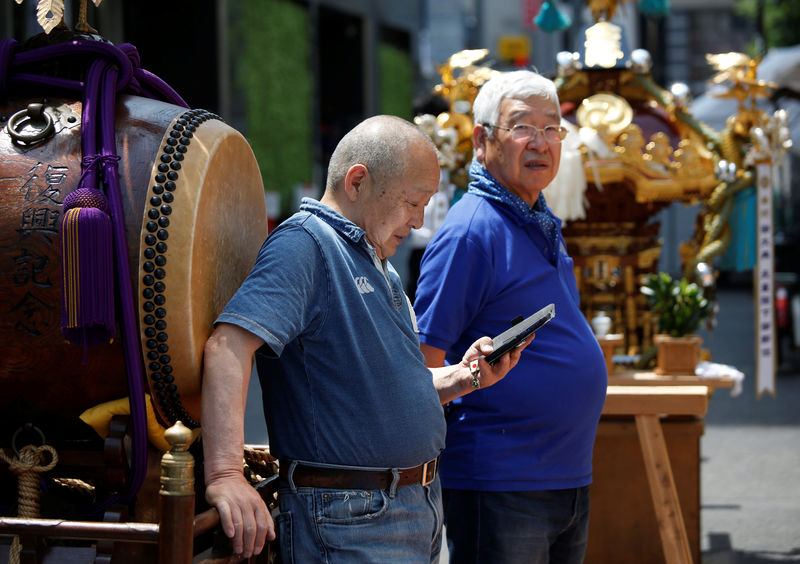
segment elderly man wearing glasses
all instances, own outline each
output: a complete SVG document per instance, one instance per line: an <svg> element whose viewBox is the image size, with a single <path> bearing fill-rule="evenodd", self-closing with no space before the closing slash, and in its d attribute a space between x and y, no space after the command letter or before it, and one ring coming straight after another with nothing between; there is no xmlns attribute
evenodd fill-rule
<svg viewBox="0 0 800 564"><path fill-rule="evenodd" d="M450 402L446 408L447 430L446 447L440 461L450 562L535 563L577 563L583 560L587 542L592 453L596 429L604 401L607 378L602 352L581 309L572 262L561 234L561 221L551 213L541 192L557 173L565 130L560 124L560 109L555 86L550 80L527 70L498 75L483 86L473 105L475 158L469 170L473 180L466 195L453 208L423 255L415 305L423 354L429 367L460 363L463 350L480 335L500 335L518 316L527 316L550 303L555 304L555 318L540 330L534 343L523 351L518 364L501 382Z"/></svg>

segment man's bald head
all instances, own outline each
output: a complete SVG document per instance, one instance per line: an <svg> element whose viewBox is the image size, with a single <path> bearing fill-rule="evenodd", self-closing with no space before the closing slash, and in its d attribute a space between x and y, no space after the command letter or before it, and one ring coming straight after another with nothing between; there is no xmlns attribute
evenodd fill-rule
<svg viewBox="0 0 800 564"><path fill-rule="evenodd" d="M333 193L340 187L348 171L353 165L360 164L364 165L372 176L378 186L382 187L388 179L403 177L408 169L412 147L421 143L428 145L435 154L436 149L431 140L413 124L399 117L387 115L379 115L364 120L344 136L338 144L330 160L326 188Z"/></svg>

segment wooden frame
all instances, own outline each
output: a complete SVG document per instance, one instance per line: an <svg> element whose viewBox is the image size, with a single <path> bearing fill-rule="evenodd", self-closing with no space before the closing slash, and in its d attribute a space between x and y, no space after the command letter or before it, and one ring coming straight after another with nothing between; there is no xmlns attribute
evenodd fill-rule
<svg viewBox="0 0 800 564"><path fill-rule="evenodd" d="M223 556L214 554L207 559L194 557L194 541L197 537L219 526L219 515L215 507L195 515L195 487L193 475L194 460L187 450L194 437L191 431L178 421L165 435L172 448L162 456L159 499L159 523L123 522L119 523L0 517L0 536L19 536L22 546L20 564L111 562L113 547L100 551L100 544L117 542L157 545L159 564L201 564L205 562L217 564L240 562L244 560L230 553ZM41 550L41 541L46 538L86 540L98 541L97 550L87 547L54 547L46 551ZM255 486L269 507L273 504L277 483L277 474ZM247 562L267 562L271 561L268 544L260 556L246 559ZM0 562L5 563L4 553L0 551Z"/></svg>
<svg viewBox="0 0 800 564"><path fill-rule="evenodd" d="M705 386L650 386L646 385L612 386L608 388L603 414L633 416L635 421L646 470L650 492L653 502L666 564L691 564L693 560L685 525L660 419L660 414L702 416L707 410L709 389Z"/></svg>

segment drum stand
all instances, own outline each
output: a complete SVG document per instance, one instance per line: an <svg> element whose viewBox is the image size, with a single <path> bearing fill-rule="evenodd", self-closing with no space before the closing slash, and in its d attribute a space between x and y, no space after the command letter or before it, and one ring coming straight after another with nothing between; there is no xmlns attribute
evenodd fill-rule
<svg viewBox="0 0 800 564"><path fill-rule="evenodd" d="M193 436L190 430L178 422L167 431L166 438L172 448L161 457L160 488L158 495L158 522L154 523L123 521L128 517L125 509L115 505L106 509L104 522L72 521L56 519L22 518L0 518L0 536L18 535L23 548L19 560L20 564L80 563L130 563L156 560L159 564L228 563L245 561L255 563L276 563L278 558L268 543L261 555L244 560L232 554L219 525L219 515L215 507L195 515L194 457L188 452ZM257 485L257 489L270 510L276 509L277 473ZM94 546L83 547L71 546L44 546L44 539L96 540ZM107 439L108 454L112 459L124 454L124 449L114 449L112 445L122 446L121 436L117 432L114 437ZM196 547L195 540L204 535L213 539L211 548ZM5 546L0 546L0 564L8 563L8 552ZM147 492L140 492L139 503L143 495Z"/></svg>

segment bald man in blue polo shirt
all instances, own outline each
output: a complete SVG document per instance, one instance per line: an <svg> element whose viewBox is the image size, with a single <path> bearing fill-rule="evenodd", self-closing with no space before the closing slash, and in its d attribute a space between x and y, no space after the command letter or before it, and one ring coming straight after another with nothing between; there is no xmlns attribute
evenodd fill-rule
<svg viewBox="0 0 800 564"><path fill-rule="evenodd" d="M484 84L473 105L475 158L469 171L473 179L465 196L454 205L423 255L415 302L423 352L430 367L460 362L458 352L477 335L497 335L509 327L510 320L531 314L553 302L556 317L538 332L535 342L523 352L518 365L499 384L455 400L447 409L447 444L440 461L448 545L452 563L533 564L582 562L586 548L593 444L605 396L607 376L602 352L581 310L573 266L560 231L561 221L550 212L541 193L557 173L564 134L555 85L549 80L527 70L504 73Z"/></svg>
<svg viewBox="0 0 800 564"><path fill-rule="evenodd" d="M271 453L280 459L278 534L283 562L438 562L442 523L438 457L444 446L445 425L441 404L498 381L517 363L523 346L492 367L481 357L492 350L489 336L474 340L459 361L445 368L428 369L419 348L415 316L397 274L387 260L413 228L421 227L424 207L438 187L439 169L434 146L415 126L399 118L378 115L359 124L340 141L330 161L326 191L320 201L304 199L300 211L274 230L263 245L250 275L221 313L205 349L202 400L207 501L218 508L225 533L232 538L234 550L244 556L260 553L266 540L275 538L275 528L262 500L242 476L243 417L252 361L256 355L264 395Z"/></svg>

